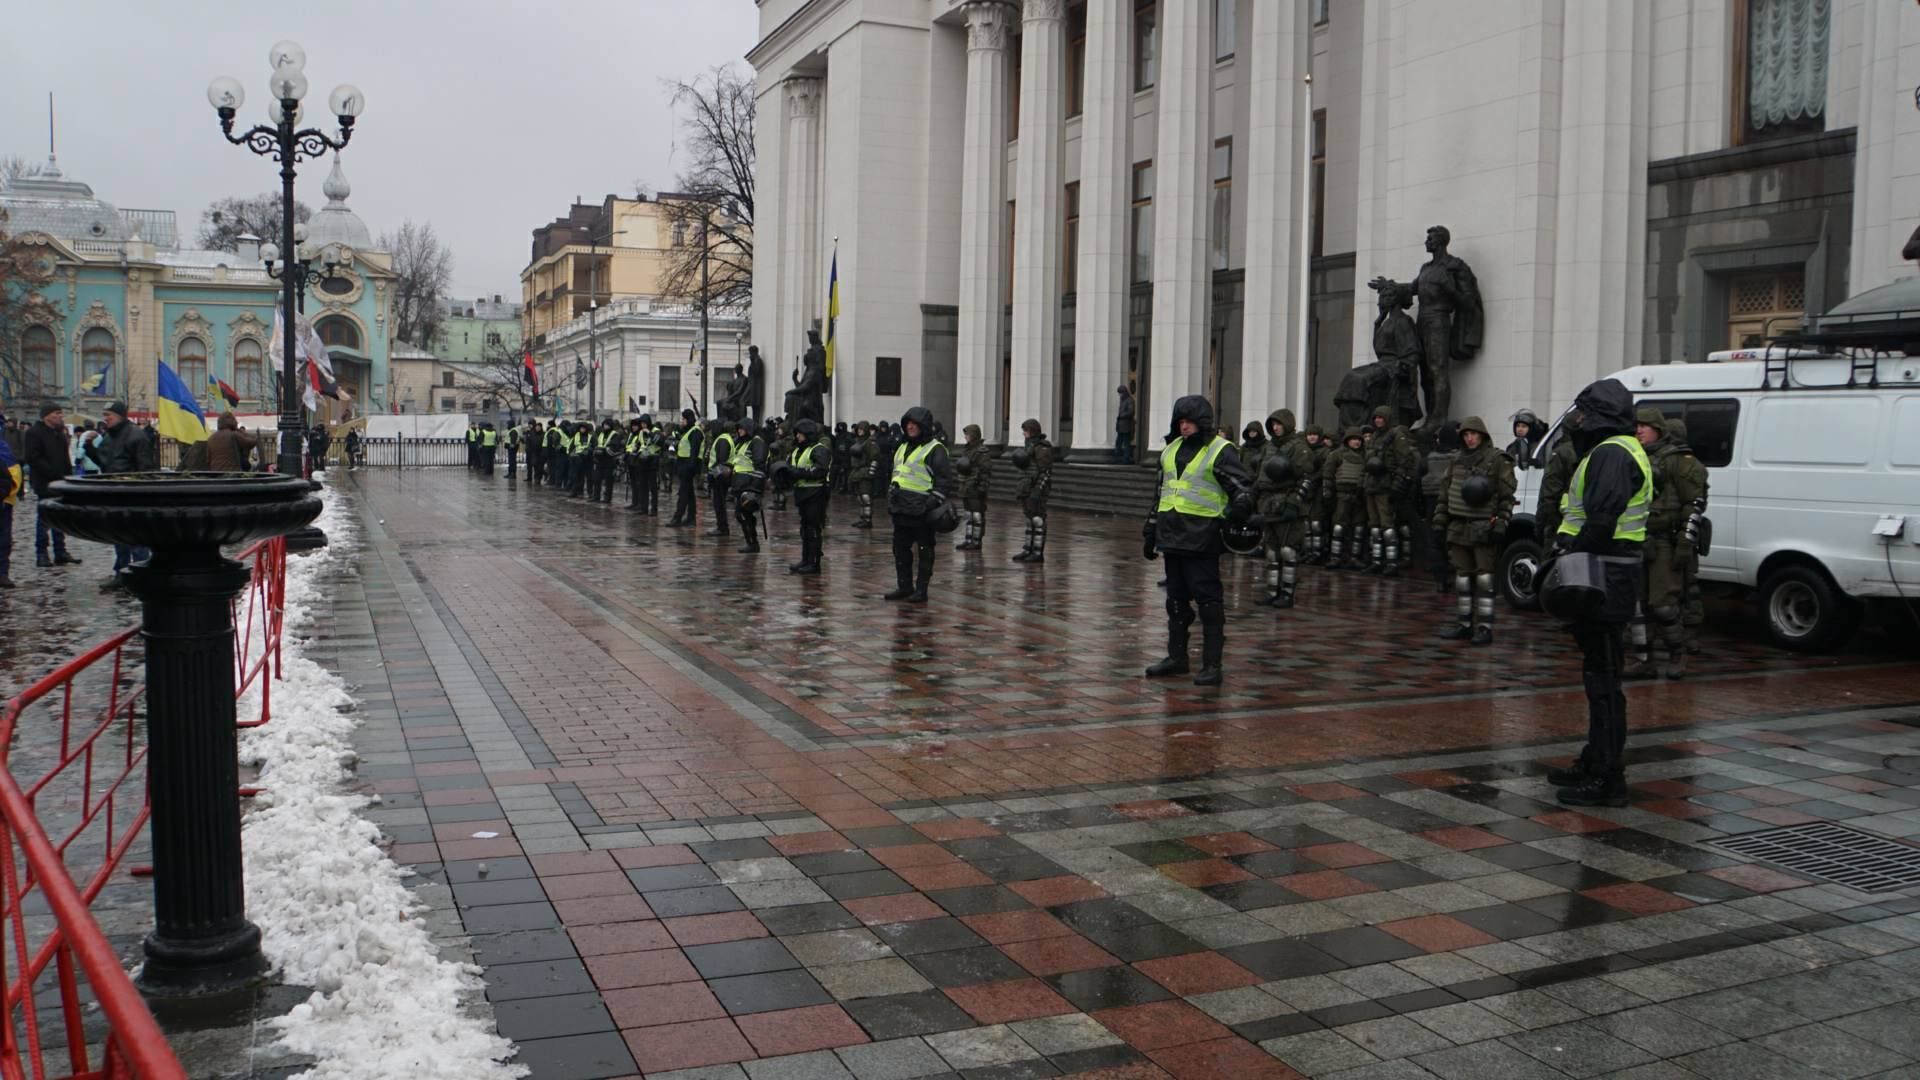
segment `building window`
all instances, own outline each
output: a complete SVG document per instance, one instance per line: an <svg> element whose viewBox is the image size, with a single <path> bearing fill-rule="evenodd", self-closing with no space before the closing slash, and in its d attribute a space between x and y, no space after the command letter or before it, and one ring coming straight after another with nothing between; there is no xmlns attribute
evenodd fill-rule
<svg viewBox="0 0 1920 1080"><path fill-rule="evenodd" d="M1158 40L1155 3L1149 0L1136 6L1134 14L1133 54L1134 86L1135 91L1146 90L1156 85L1158 64Z"/></svg>
<svg viewBox="0 0 1920 1080"><path fill-rule="evenodd" d="M454 411L455 407L455 399L451 397L441 397L439 404L441 412L450 413Z"/></svg>
<svg viewBox="0 0 1920 1080"><path fill-rule="evenodd" d="M1066 184L1065 191L1065 219L1062 290L1068 294L1077 290L1077 257L1080 223L1080 182Z"/></svg>
<svg viewBox="0 0 1920 1080"><path fill-rule="evenodd" d="M1084 109L1086 66L1086 42L1087 10L1085 5L1073 7L1069 14L1069 43L1067 53L1067 92L1066 115L1070 117L1081 115Z"/></svg>
<svg viewBox="0 0 1920 1080"><path fill-rule="evenodd" d="M486 335L486 344L491 347L496 347L501 345L501 337L499 333L495 332L491 332Z"/></svg>
<svg viewBox="0 0 1920 1080"><path fill-rule="evenodd" d="M1217 139L1213 148L1212 171L1214 184L1212 214L1212 234L1211 238L1212 266L1215 271L1228 269L1231 235L1232 171L1232 138Z"/></svg>
<svg viewBox="0 0 1920 1080"><path fill-rule="evenodd" d="M672 232L672 246L677 248L685 246L687 229L685 221L681 221L674 224Z"/></svg>
<svg viewBox="0 0 1920 1080"><path fill-rule="evenodd" d="M1136 164L1133 169L1131 215L1132 281L1136 283L1152 281L1154 215L1153 211L1154 171L1152 161Z"/></svg>
<svg viewBox="0 0 1920 1080"><path fill-rule="evenodd" d="M1223 61L1234 57L1236 46L1236 12L1237 0L1214 0L1214 40L1216 61Z"/></svg>
<svg viewBox="0 0 1920 1080"><path fill-rule="evenodd" d="M1759 347L1771 338L1799 329L1804 312L1805 279L1803 270L1737 276L1728 281L1728 346L1736 349Z"/></svg>
<svg viewBox="0 0 1920 1080"><path fill-rule="evenodd" d="M189 336L181 339L176 349L176 373L189 391L197 397L204 394L208 384L207 365L207 347L205 342L197 336ZM92 331L88 335L91 339Z"/></svg>
<svg viewBox="0 0 1920 1080"><path fill-rule="evenodd" d="M85 332L81 341L81 379L89 379L97 375L105 375L95 393L105 396L114 396L118 383L113 369L117 356L117 351L114 336L108 330L96 327ZM204 351L200 385L205 383ZM198 392L199 384L190 382L189 386Z"/></svg>
<svg viewBox="0 0 1920 1080"><path fill-rule="evenodd" d="M344 318L335 317L322 320L316 328L323 344L331 349L335 347L357 352L362 348L359 330L352 322Z"/></svg>
<svg viewBox="0 0 1920 1080"><path fill-rule="evenodd" d="M1312 113L1310 175L1311 192L1310 253L1314 258L1323 254L1326 159L1326 109L1317 109Z"/></svg>
<svg viewBox="0 0 1920 1080"><path fill-rule="evenodd" d="M442 388L453 388L455 384L454 382L455 376L452 371L442 372Z"/></svg>
<svg viewBox="0 0 1920 1080"><path fill-rule="evenodd" d="M1831 0L1734 0L1735 49L1733 130L1738 143L1824 131Z"/></svg>
<svg viewBox="0 0 1920 1080"><path fill-rule="evenodd" d="M261 343L253 338L239 338L234 347L234 367L236 390L243 399L259 401L265 399L263 360L263 349Z"/></svg>
<svg viewBox="0 0 1920 1080"><path fill-rule="evenodd" d="M875 359L875 396L900 396L902 392L902 359L898 357L880 356Z"/></svg>
<svg viewBox="0 0 1920 1080"><path fill-rule="evenodd" d="M57 374L55 338L51 330L43 326L34 326L26 329L22 338L22 350L26 373L34 392L45 392L55 390L59 385Z"/></svg>
<svg viewBox="0 0 1920 1080"><path fill-rule="evenodd" d="M1310 15L1312 23L1315 27L1327 25L1330 18L1330 0L1311 0Z"/></svg>

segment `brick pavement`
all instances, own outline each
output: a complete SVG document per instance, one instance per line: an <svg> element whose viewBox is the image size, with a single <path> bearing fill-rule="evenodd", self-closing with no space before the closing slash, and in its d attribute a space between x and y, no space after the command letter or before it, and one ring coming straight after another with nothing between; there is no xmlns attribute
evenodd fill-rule
<svg viewBox="0 0 1920 1080"><path fill-rule="evenodd" d="M360 777L385 800L377 812L449 937L483 963L496 1019L538 1077L1021 1076L1790 1076L1845 1060L1855 1076L1913 1067L1920 929L1914 890L1865 895L1717 851L1712 839L1808 820L1843 820L1894 836L1920 835L1920 778L1894 767L1918 745L1912 663L1862 648L1832 659L1780 655L1730 616L1687 682L1634 687L1636 805L1587 815L1556 808L1540 774L1585 728L1566 635L1540 619L1503 613L1494 650L1436 643L1447 601L1414 583L1309 572L1295 612L1251 608L1253 566L1235 563L1225 690L1146 684L1137 674L1160 645L1159 595L1126 526L1059 514L1045 568L1006 563L1002 536L973 558L944 557L927 608L881 604L891 570L884 537L833 529L823 578L789 578L790 521L774 514L775 542L757 559L646 519L464 474L358 473L370 541L361 576L384 668L355 674L393 713L369 732Z"/></svg>

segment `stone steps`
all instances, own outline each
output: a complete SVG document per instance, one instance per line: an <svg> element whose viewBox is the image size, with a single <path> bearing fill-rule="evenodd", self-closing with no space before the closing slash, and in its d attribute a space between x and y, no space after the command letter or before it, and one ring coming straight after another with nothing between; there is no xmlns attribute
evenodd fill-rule
<svg viewBox="0 0 1920 1080"><path fill-rule="evenodd" d="M1080 511L1145 517L1155 489L1155 476L1153 467L1063 463L1054 465L1050 507ZM994 499L1011 500L1022 473L1003 457L996 463L990 494Z"/></svg>

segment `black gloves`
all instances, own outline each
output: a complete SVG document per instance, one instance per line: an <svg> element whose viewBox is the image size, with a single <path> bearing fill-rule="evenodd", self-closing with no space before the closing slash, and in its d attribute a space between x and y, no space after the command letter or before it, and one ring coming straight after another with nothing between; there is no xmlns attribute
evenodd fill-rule
<svg viewBox="0 0 1920 1080"><path fill-rule="evenodd" d="M1157 544L1157 518L1149 517L1143 526L1143 557L1150 562L1158 557Z"/></svg>
<svg viewBox="0 0 1920 1080"><path fill-rule="evenodd" d="M1251 495L1242 493L1231 500L1226 510L1225 515L1228 521L1235 525L1243 525L1253 516L1255 508L1255 501Z"/></svg>

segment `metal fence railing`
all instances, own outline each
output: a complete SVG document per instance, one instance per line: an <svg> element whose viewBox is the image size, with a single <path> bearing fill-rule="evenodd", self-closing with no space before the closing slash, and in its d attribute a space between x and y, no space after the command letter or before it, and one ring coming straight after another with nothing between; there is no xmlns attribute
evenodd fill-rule
<svg viewBox="0 0 1920 1080"><path fill-rule="evenodd" d="M362 464L369 467L389 467L408 468L464 466L467 462L467 444L465 438L366 438L361 441ZM345 454L341 443L335 442L335 457Z"/></svg>

